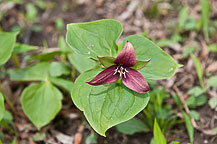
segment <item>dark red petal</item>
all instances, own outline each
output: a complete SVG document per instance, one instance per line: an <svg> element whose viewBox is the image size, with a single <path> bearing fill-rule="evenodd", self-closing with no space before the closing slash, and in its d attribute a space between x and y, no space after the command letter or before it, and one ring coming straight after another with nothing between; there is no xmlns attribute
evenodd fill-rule
<svg viewBox="0 0 217 144"><path fill-rule="evenodd" d="M130 42L128 41L127 41L124 47L119 54L115 60L114 63L129 67L131 67L135 65L136 63L136 58L134 48Z"/></svg>
<svg viewBox="0 0 217 144"><path fill-rule="evenodd" d="M138 71L128 68L127 69L128 72L126 72L126 78L122 76L122 81L126 87L128 87L130 89L139 93L144 93L150 90L149 86L147 82L143 76L143 75L138 72Z"/></svg>
<svg viewBox="0 0 217 144"><path fill-rule="evenodd" d="M119 78L119 74L118 76L117 72L114 76L115 70L117 67L118 66L114 65L112 66L111 66L107 68L101 72L94 78L89 82L87 82L88 84L96 86L97 85L101 85L111 83L115 81Z"/></svg>

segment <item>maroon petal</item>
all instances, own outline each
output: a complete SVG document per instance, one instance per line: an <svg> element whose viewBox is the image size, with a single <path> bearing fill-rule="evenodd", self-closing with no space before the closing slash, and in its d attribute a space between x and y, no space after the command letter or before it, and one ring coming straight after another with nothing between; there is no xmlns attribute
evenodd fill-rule
<svg viewBox="0 0 217 144"><path fill-rule="evenodd" d="M134 48L130 42L128 41L127 41L124 47L115 60L114 63L129 67L131 67L135 65L136 63L136 58Z"/></svg>
<svg viewBox="0 0 217 144"><path fill-rule="evenodd" d="M143 76L137 71L129 68L127 68L126 77L122 77L122 81L126 87L128 87L130 89L139 93L144 93L150 90L149 86L147 82Z"/></svg>
<svg viewBox="0 0 217 144"><path fill-rule="evenodd" d="M101 72L94 78L89 82L87 82L88 84L96 86L97 85L101 85L111 83L115 81L119 78L119 76L116 72L116 74L113 73L115 73L115 69L119 66L114 65L112 66L111 66L107 68Z"/></svg>

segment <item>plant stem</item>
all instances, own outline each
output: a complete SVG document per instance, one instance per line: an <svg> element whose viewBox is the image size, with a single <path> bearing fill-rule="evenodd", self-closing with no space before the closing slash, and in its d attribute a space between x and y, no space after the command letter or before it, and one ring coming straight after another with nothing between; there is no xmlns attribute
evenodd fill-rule
<svg viewBox="0 0 217 144"><path fill-rule="evenodd" d="M13 53L12 58L16 66L16 68L20 68L20 64L19 59L18 59L16 54L14 54Z"/></svg>
<svg viewBox="0 0 217 144"><path fill-rule="evenodd" d="M16 110L9 98L7 97L2 88L1 81L0 82L0 91L4 97L4 98L11 109L15 114L16 112Z"/></svg>

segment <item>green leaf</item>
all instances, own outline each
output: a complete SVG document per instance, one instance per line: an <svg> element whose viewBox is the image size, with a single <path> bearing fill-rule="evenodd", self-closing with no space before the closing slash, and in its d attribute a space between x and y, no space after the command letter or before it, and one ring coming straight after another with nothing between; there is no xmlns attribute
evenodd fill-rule
<svg viewBox="0 0 217 144"><path fill-rule="evenodd" d="M172 40L164 39L157 41L157 43L156 43L159 47L163 47L172 46L176 44L177 44L177 42Z"/></svg>
<svg viewBox="0 0 217 144"><path fill-rule="evenodd" d="M138 61L137 59L136 64L131 68L138 70L142 69L149 63L151 59L147 59L149 60Z"/></svg>
<svg viewBox="0 0 217 144"><path fill-rule="evenodd" d="M187 130L190 140L191 144L193 144L194 138L194 129L192 124L191 119L184 111L183 113L185 121L185 123Z"/></svg>
<svg viewBox="0 0 217 144"><path fill-rule="evenodd" d="M136 56L137 60L144 60L151 59L151 60L143 69L139 70L144 76L145 78L150 79L165 79L170 77L174 75L178 67L180 67L181 66L177 64L172 57L165 52L159 47L149 40L144 37L136 35L133 35L126 38L125 38L123 43L126 43L127 40L131 42L135 49Z"/></svg>
<svg viewBox="0 0 217 144"><path fill-rule="evenodd" d="M69 53L73 52L71 48L67 45L63 36L60 36L58 42L58 46L62 52Z"/></svg>
<svg viewBox="0 0 217 144"><path fill-rule="evenodd" d="M36 22L38 20L37 15L38 11L36 7L31 3L27 3L25 6L26 10L26 17L29 21Z"/></svg>
<svg viewBox="0 0 217 144"><path fill-rule="evenodd" d="M114 63L115 58L113 57L109 57L111 56L107 57L98 57L98 58L100 62L105 68L109 67L113 65L117 65Z"/></svg>
<svg viewBox="0 0 217 144"><path fill-rule="evenodd" d="M18 54L33 50L35 50L39 47L35 46L29 45L24 44L16 43L13 51L13 54Z"/></svg>
<svg viewBox="0 0 217 144"><path fill-rule="evenodd" d="M97 139L93 132L91 132L91 133L86 139L85 143L88 144L97 144Z"/></svg>
<svg viewBox="0 0 217 144"><path fill-rule="evenodd" d="M9 111L5 110L3 120L8 123L11 124L13 124L13 116L12 115Z"/></svg>
<svg viewBox="0 0 217 144"><path fill-rule="evenodd" d="M74 53L70 53L72 54L68 54L68 58L71 64L81 73L85 72L85 71L89 70L95 66L96 66L96 62L95 61L91 59L86 56L81 55Z"/></svg>
<svg viewBox="0 0 217 144"><path fill-rule="evenodd" d="M181 142L176 141L172 141L171 144L179 144Z"/></svg>
<svg viewBox="0 0 217 144"><path fill-rule="evenodd" d="M10 58L13 51L13 49L15 45L16 41L16 37L18 33L16 32L0 32L0 65L1 65L7 62L9 58Z"/></svg>
<svg viewBox="0 0 217 144"><path fill-rule="evenodd" d="M158 124L156 119L155 118L154 125L154 139L156 144L166 144L166 140Z"/></svg>
<svg viewBox="0 0 217 144"><path fill-rule="evenodd" d="M46 136L46 134L44 133L36 133L33 137L34 142L35 141L38 141L43 140Z"/></svg>
<svg viewBox="0 0 217 144"><path fill-rule="evenodd" d="M191 56L194 62L197 73L198 79L199 77L200 84L203 89L205 89L205 85L203 79L203 69L201 64L197 57L192 54L191 55Z"/></svg>
<svg viewBox="0 0 217 144"><path fill-rule="evenodd" d="M119 132L124 133L122 134L132 135L139 132L148 132L149 130L148 126L142 121L140 119L134 118L130 120L120 124L116 126Z"/></svg>
<svg viewBox="0 0 217 144"><path fill-rule="evenodd" d="M65 63L57 62L52 62L50 65L49 71L51 76L56 77L63 75L69 75L70 73L70 71L68 67Z"/></svg>
<svg viewBox="0 0 217 144"><path fill-rule="evenodd" d="M26 87L22 93L21 98L21 104L24 112L27 116L33 123L38 129L39 129L49 123L56 115L60 110L62 106L61 102L62 96L61 92L51 84L48 82L43 82L36 84Z"/></svg>
<svg viewBox="0 0 217 144"><path fill-rule="evenodd" d="M62 18L57 18L56 21L56 29L60 32L61 32L64 26L64 22Z"/></svg>
<svg viewBox="0 0 217 144"><path fill-rule="evenodd" d="M195 108L195 107L204 105L207 101L207 97L204 95L200 95L198 96L190 96L187 100L187 105L190 107Z"/></svg>
<svg viewBox="0 0 217 144"><path fill-rule="evenodd" d="M12 142L9 144L17 144L16 138L14 138Z"/></svg>
<svg viewBox="0 0 217 144"><path fill-rule="evenodd" d="M53 59L56 55L60 55L61 53L61 51L55 51L53 52L45 53L41 54L33 55L26 57L25 59L29 60L33 59L33 60L48 61Z"/></svg>
<svg viewBox="0 0 217 144"><path fill-rule="evenodd" d="M142 110L144 109L147 104L149 100L149 93L137 93L127 88L121 83L113 83L105 85L96 86L92 86L86 83L95 77L103 69L93 69L95 70L88 71L81 74L76 80L73 87L71 95L72 99L74 103L80 110L84 111L84 114L90 124L95 131L104 137L107 129L118 124L126 121L132 118Z"/></svg>
<svg viewBox="0 0 217 144"><path fill-rule="evenodd" d="M4 98L1 92L0 93L0 122L4 116L5 111L4 102Z"/></svg>
<svg viewBox="0 0 217 144"><path fill-rule="evenodd" d="M208 46L208 50L211 52L217 52L217 44L212 44Z"/></svg>
<svg viewBox="0 0 217 144"><path fill-rule="evenodd" d="M198 26L199 21L195 18L188 18L184 26L184 29L188 31L195 30L197 30L200 25Z"/></svg>
<svg viewBox="0 0 217 144"><path fill-rule="evenodd" d="M193 46L190 46L188 47L184 50L182 54L183 58L185 58L191 54L196 51L197 47Z"/></svg>
<svg viewBox="0 0 217 144"><path fill-rule="evenodd" d="M122 25L117 21L109 19L103 19L105 20L100 20L92 22L80 23L72 23L67 25L67 28L66 41L71 48L77 53L84 55L87 55L95 59L99 56L115 56L118 49L118 47L116 44L116 40L118 39L122 32Z"/></svg>
<svg viewBox="0 0 217 144"><path fill-rule="evenodd" d="M65 90L70 93L71 93L71 91L73 86L73 82L65 79L60 78L50 77L51 82L57 86L64 89Z"/></svg>
<svg viewBox="0 0 217 144"><path fill-rule="evenodd" d="M217 127L213 129L213 132L217 134Z"/></svg>
<svg viewBox="0 0 217 144"><path fill-rule="evenodd" d="M190 112L192 117L196 120L199 120L200 116L200 114L194 110L191 110Z"/></svg>
<svg viewBox="0 0 217 144"><path fill-rule="evenodd" d="M196 87L191 88L188 92L189 95L198 96L204 93L206 91L202 89L198 86L194 86Z"/></svg>
<svg viewBox="0 0 217 144"><path fill-rule="evenodd" d="M188 18L188 8L189 7L185 6L180 10L179 15L179 23L178 27L179 31L183 29L185 25L186 21Z"/></svg>
<svg viewBox="0 0 217 144"><path fill-rule="evenodd" d="M209 30L208 32L209 26L209 22L210 16L209 18L210 14L209 16L210 12L210 5L209 0L201 0L202 12L202 21L203 31L206 41L210 40L209 39L209 32L208 34Z"/></svg>
<svg viewBox="0 0 217 144"><path fill-rule="evenodd" d="M208 86L211 87L217 87L217 76L213 76L209 78L208 81Z"/></svg>
<svg viewBox="0 0 217 144"><path fill-rule="evenodd" d="M9 70L10 79L16 81L46 81L48 79L49 75L49 68L50 64L47 62L44 62L36 64L35 65L24 68L23 69Z"/></svg>
<svg viewBox="0 0 217 144"><path fill-rule="evenodd" d="M211 98L208 103L212 110L213 109L217 107L217 98Z"/></svg>

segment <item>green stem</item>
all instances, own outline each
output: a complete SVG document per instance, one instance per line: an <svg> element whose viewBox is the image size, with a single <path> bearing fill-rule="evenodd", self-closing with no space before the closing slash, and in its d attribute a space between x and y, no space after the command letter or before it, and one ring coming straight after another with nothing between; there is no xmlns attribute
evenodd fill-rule
<svg viewBox="0 0 217 144"><path fill-rule="evenodd" d="M16 66L16 68L20 68L20 64L19 59L18 59L16 54L14 54L13 53L12 58Z"/></svg>
<svg viewBox="0 0 217 144"><path fill-rule="evenodd" d="M16 112L16 110L9 98L7 97L2 88L1 81L0 82L0 91L4 97L4 98L11 109L15 114Z"/></svg>

